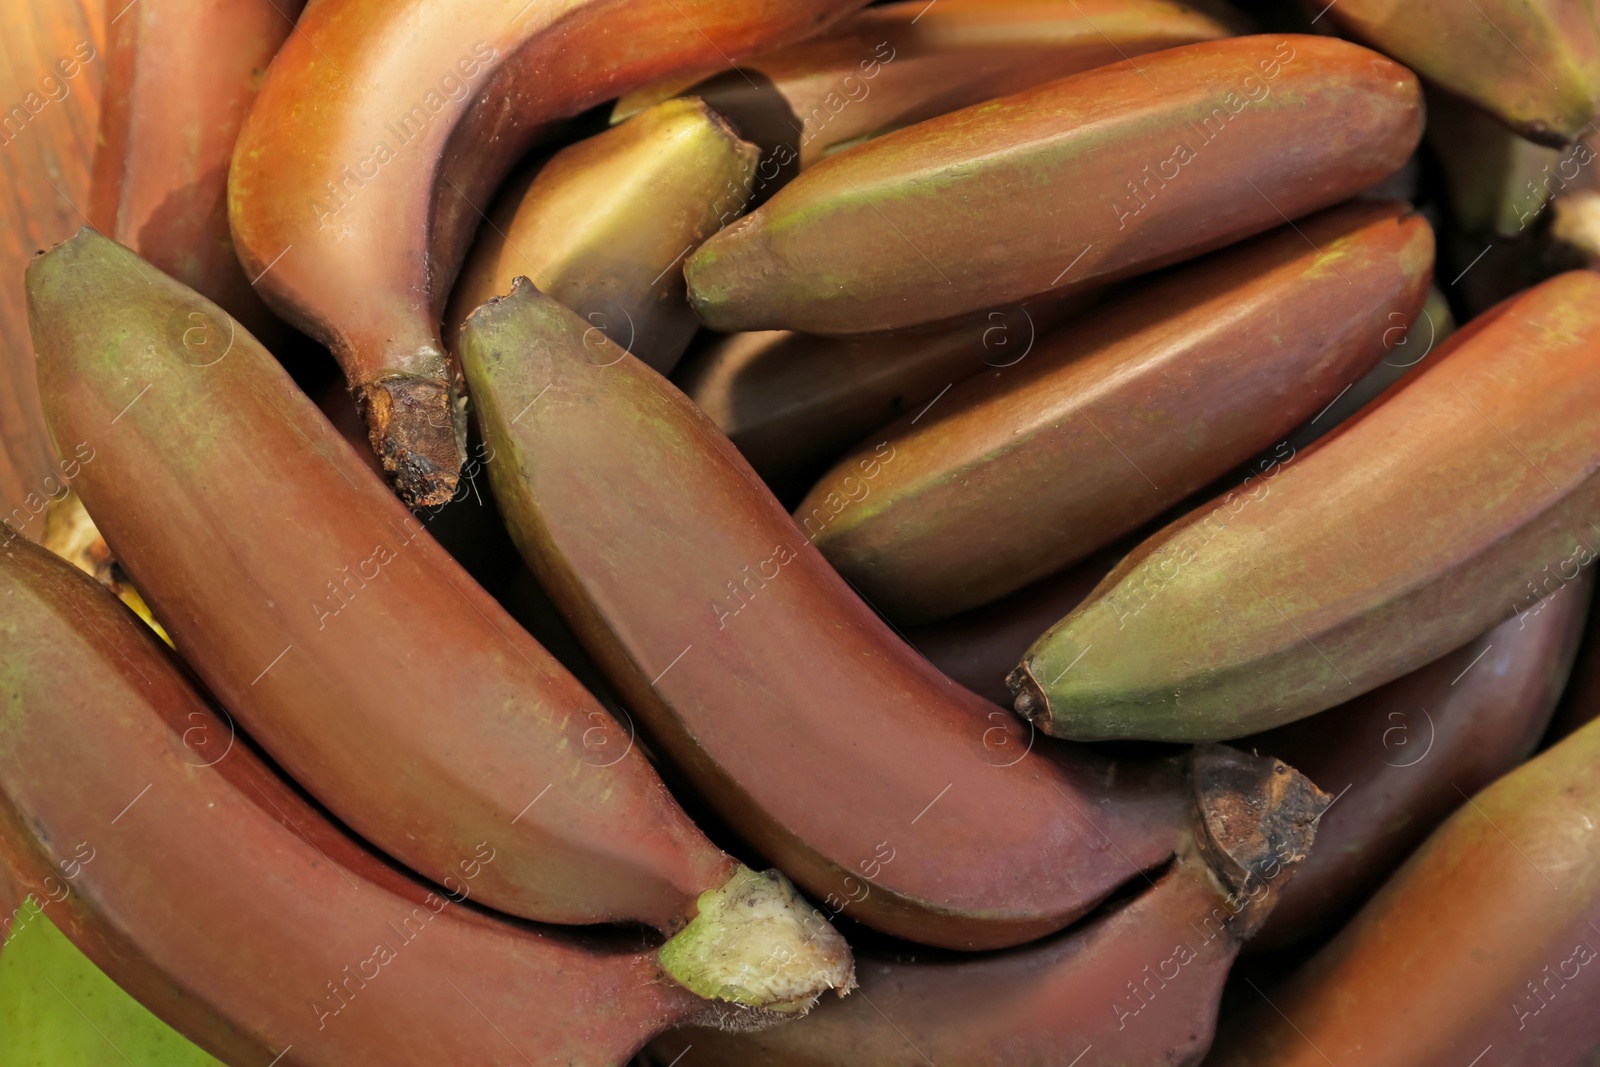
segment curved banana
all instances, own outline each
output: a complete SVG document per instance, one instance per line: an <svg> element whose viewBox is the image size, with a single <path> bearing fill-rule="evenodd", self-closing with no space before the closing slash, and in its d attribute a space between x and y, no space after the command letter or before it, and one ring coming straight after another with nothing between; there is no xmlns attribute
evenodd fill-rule
<svg viewBox="0 0 1600 1067"><path fill-rule="evenodd" d="M1374 1067L1429 1067L1480 1062L1517 1067L1575 1064L1600 1044L1600 1014L1595 1011L1594 985L1600 965L1600 835L1600 779L1593 771L1600 758L1600 723L1593 723L1475 795L1438 829L1345 928L1286 984L1269 992L1270 1003L1257 1003L1221 1036L1209 1062L1222 1067L1296 1067L1357 1062Z"/></svg>
<svg viewBox="0 0 1600 1067"><path fill-rule="evenodd" d="M93 0L15 0L0 6L0 36L9 44L0 54L0 97L10 109L0 117L0 204L0 525L0 541L16 534L37 539L43 535L49 503L65 493L75 442L61 442L63 455L58 456L40 409L21 273L37 251L70 236L84 221L77 207L87 203L104 71L105 6Z"/></svg>
<svg viewBox="0 0 1600 1067"><path fill-rule="evenodd" d="M1169 858L1190 816L1177 765L1168 760L1118 763L1091 751L1036 742L1015 718L948 681L896 636L843 582L709 420L669 384L528 284L469 318L459 350L490 447L489 479L518 547L589 650L680 772L739 834L832 909L910 941L961 949L1006 947L1061 929L1130 877ZM887 449L861 470L861 492L900 457Z"/></svg>
<svg viewBox="0 0 1600 1067"><path fill-rule="evenodd" d="M1594 561L1600 528L1600 275L1573 271L1521 294L1462 328L1433 358L1336 432L1278 465L1255 486L1209 502L1146 541L1109 575L1089 600L1039 639L1012 675L1017 710L1048 733L1071 738L1227 739L1277 726L1331 707L1428 663L1553 592L1563 574Z"/></svg>
<svg viewBox="0 0 1600 1067"><path fill-rule="evenodd" d="M722 982L694 964L710 926L731 966L758 931L725 906L760 879L713 846L676 805L636 744L632 727L618 722L466 575L369 470L260 345L215 306L91 230L32 261L27 282L46 413L58 439L91 438L98 454L74 482L108 542L198 674L278 763L353 830L420 874L441 882L477 841L490 841L500 857L474 885L482 903L525 918L561 923L643 922L672 937L661 956L673 976L713 995ZM794 974L819 989L848 985L848 952L832 929L819 923ZM759 914L803 915L782 878L767 884Z"/></svg>
<svg viewBox="0 0 1600 1067"><path fill-rule="evenodd" d="M1433 663L1339 707L1241 742L1241 746L1284 759L1340 800L1319 822L1317 845L1251 947L1275 948L1322 930L1367 895L1465 798L1519 765L1535 748L1567 683L1591 601L1592 580L1583 575L1535 607Z"/></svg>
<svg viewBox="0 0 1600 1067"><path fill-rule="evenodd" d="M621 97L612 113L616 122L680 92L703 97L766 151L772 180L796 163L801 169L861 140L1065 76L1170 47L1228 36L1231 28L1218 18L1168 0L943 0L931 6L924 0L904 0L859 11L820 36L739 62L734 72L722 66L648 86Z"/></svg>
<svg viewBox="0 0 1600 1067"><path fill-rule="evenodd" d="M1300 775L1274 760L1214 749L1202 751L1196 775L1229 773L1256 788L1229 786L1248 799L1248 806L1203 818L1171 867L1110 913L1050 940L975 960L947 960L933 953L883 955L861 962L862 992L845 1003L827 1005L793 1026L757 1034L728 1035L690 1029L663 1036L651 1045L658 1064L691 1067L902 1067L1075 1067L1082 1064L1193 1065L1204 1056L1215 1027L1224 982L1241 943L1269 916L1310 846L1316 818L1328 799ZM1211 865L1217 855L1229 857L1220 870Z"/></svg>
<svg viewBox="0 0 1600 1067"><path fill-rule="evenodd" d="M976 607L1085 558L1213 482L1321 411L1381 360L1420 312L1433 270L1432 227L1406 204L1359 201L1230 248L1130 291L1052 334L1018 365L987 372L954 388L927 411L875 433L904 458L878 480L871 496L820 529L817 549L874 605L900 623L925 623ZM842 495L876 442L843 457L794 512L801 521L826 513L828 500Z"/></svg>
<svg viewBox="0 0 1600 1067"><path fill-rule="evenodd" d="M655 79L770 48L819 30L864 0L321 0L308 9L270 68L238 142L229 178L229 211L236 247L257 289L279 314L332 349L363 409L372 442L400 494L413 505L442 503L453 495L465 456L464 417L439 330L440 314L490 194L549 121L571 115Z"/></svg>
<svg viewBox="0 0 1600 1067"><path fill-rule="evenodd" d="M228 223L227 188L229 161L262 75L292 30L306 0L231 0L225 3L196 3L192 0L139 0L139 4L112 9L106 63L108 77L94 161L94 179L86 208L91 225L222 307L260 338L284 332L253 289L235 253Z"/></svg>
<svg viewBox="0 0 1600 1067"><path fill-rule="evenodd" d="M1366 49L1336 39L1288 35L1241 37L1179 47L1141 58L1134 68L1117 63L942 116L876 139L809 169L757 210L708 240L685 264L691 302L705 323L718 331L785 329L832 334L894 329L1138 273L1193 257L1346 199L1391 175L1403 165L1421 138L1423 111L1418 82L1406 69Z"/></svg>
<svg viewBox="0 0 1600 1067"><path fill-rule="evenodd" d="M795 503L833 462L865 437L904 414L914 415L948 387L992 367L1011 366L1028 356L1049 332L1080 308L1080 299L1036 300L943 323L889 333L831 338L776 330L733 334L690 356L673 376L674 381L719 427L782 500Z"/></svg>
<svg viewBox="0 0 1600 1067"><path fill-rule="evenodd" d="M467 846L438 887L420 883L364 850L267 768L225 717L203 702L158 642L91 580L31 543L0 549L0 651L10 704L0 746L0 859L43 911L111 979L185 1036L226 1062L351 1067L472 1063L619 1064L661 1028L703 1017L759 1026L774 1013L710 1004L661 976L654 952L595 934L588 939L500 919L466 904L506 854L487 839ZM780 919L768 928L772 952L795 948ZM752 981L781 986L789 975L762 971L760 955L752 960Z"/></svg>

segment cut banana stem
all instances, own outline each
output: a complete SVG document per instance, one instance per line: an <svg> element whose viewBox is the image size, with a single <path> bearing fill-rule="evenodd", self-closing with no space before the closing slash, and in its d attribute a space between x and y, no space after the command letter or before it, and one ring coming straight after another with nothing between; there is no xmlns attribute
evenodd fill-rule
<svg viewBox="0 0 1600 1067"><path fill-rule="evenodd" d="M861 961L862 992L844 1003L824 1005L801 1023L768 1032L735 1036L690 1029L663 1036L651 1046L656 1063L692 1067L922 1067L928 1064L1069 1067L1087 1062L1103 1064L1194 1064L1204 1055L1214 1030L1224 980L1242 942L1272 910L1311 842L1314 818L1328 798L1283 764L1224 751L1238 774L1259 776L1252 807L1204 824L1223 839L1196 832L1232 857L1238 880L1218 876L1196 844L1186 844L1174 864L1135 899L1053 939L975 960L928 959L905 955ZM1231 779L1225 787L1231 797L1239 787Z"/></svg>
<svg viewBox="0 0 1600 1067"><path fill-rule="evenodd" d="M1422 307L1433 268L1433 234L1427 222L1398 202L1357 202L1187 265L1053 334L1016 367L989 371L956 387L928 412L904 418L874 434L904 459L885 471L869 497L828 523L814 542L831 563L880 610L902 624L925 622L968 610L1077 562L1214 481L1319 413L1388 354L1391 338L1405 334ZM844 498L878 442L869 440L822 478L795 511L798 521L828 513L829 501Z"/></svg>
<svg viewBox="0 0 1600 1067"><path fill-rule="evenodd" d="M860 146L808 170L759 209L707 241L685 265L691 302L705 323L718 331L787 329L833 334L893 329L1145 271L1192 257L1345 199L1383 180L1404 164L1421 137L1423 107L1415 76L1376 53L1335 39L1278 35L1235 38L1173 48L1127 64L1117 63L924 122Z"/></svg>
<svg viewBox="0 0 1600 1067"><path fill-rule="evenodd" d="M632 722L618 722L440 548L419 518L406 511L259 344L221 310L95 232L86 230L31 265L28 283L47 414L59 438L93 440L97 454L74 482L119 561L144 592L190 665L272 757L354 831L425 877L446 885L484 840L499 856L473 883L475 899L516 916L559 923L644 922L671 936L696 916L698 898L741 874L738 865L709 842L672 800L638 746ZM849 960L837 934L818 921L817 944L842 962L811 971L814 990L836 985ZM204 347L183 344L199 322L208 333Z"/></svg>
<svg viewBox="0 0 1600 1067"><path fill-rule="evenodd" d="M1575 1064L1600 1044L1600 1013L1595 1012L1595 968L1600 965L1600 831L1599 723L1593 723L1471 798L1422 846L1345 929L1291 980L1228 1027L1208 1063L1226 1067L1304 1067L1359 1063L1376 1067L1485 1063L1521 1067Z"/></svg>
<svg viewBox="0 0 1600 1067"><path fill-rule="evenodd" d="M1026 726L946 679L903 642L840 579L712 423L663 379L526 283L475 313L464 328L461 357L492 454L489 478L517 545L584 643L675 766L743 838L825 904L886 932L941 947L979 949L1013 945L1061 929L1132 876L1169 858L1185 830L1188 802L1171 761L1119 764L1093 752L1035 743ZM863 494L898 458L887 449L861 471Z"/></svg>
<svg viewBox="0 0 1600 1067"><path fill-rule="evenodd" d="M1594 561L1600 525L1600 276L1576 271L1553 279L1504 303L1457 332L1441 351L1342 429L1280 466L1259 493L1233 492L1207 503L1146 541L1108 576L1090 599L1038 640L1011 677L1018 711L1052 735L1081 739L1136 738L1180 741L1240 737L1338 705L1429 662L1510 617L1524 613L1565 583L1564 574Z"/></svg>
<svg viewBox="0 0 1600 1067"><path fill-rule="evenodd" d="M616 128L569 147L506 186L466 262L445 318L450 339L466 316L490 298L508 293L515 278L523 275L656 370L666 373L677 363L699 326L687 302L680 261L708 236L742 214L751 197L760 149L738 137L726 122L697 98L666 101Z"/></svg>
<svg viewBox="0 0 1600 1067"><path fill-rule="evenodd" d="M9 700L0 746L0 861L52 921L111 979L183 1035L228 1063L340 1067L459 1064L620 1064L647 1039L669 1025L722 1018L737 1026L761 1025L783 1015L703 1001L661 975L655 952L594 935L589 939L496 918L467 903L506 855L487 839L471 844L443 888L421 884L359 846L265 767L228 718L204 704L156 640L97 585L45 551L21 541L0 551L0 658ZM11 925L9 935L19 941L37 932Z"/></svg>
<svg viewBox="0 0 1600 1067"><path fill-rule="evenodd" d="M209 4L183 0L142 0L135 6L112 9L106 57L107 85L94 158L94 179L86 209L90 223L102 233L130 247L154 265L226 309L256 335L270 339L283 333L244 273L234 249L227 216L227 175L234 144L267 66L292 31L306 0L241 0Z"/></svg>
<svg viewBox="0 0 1600 1067"><path fill-rule="evenodd" d="M371 440L398 492L413 506L439 504L453 496L466 455L464 410L439 330L446 300L494 189L549 124L653 81L786 44L863 4L860 0L328 0L311 5L271 66L240 136L229 174L229 213L238 255L259 292L280 315L332 349L362 405Z"/></svg>
<svg viewBox="0 0 1600 1067"><path fill-rule="evenodd" d="M1251 947L1275 948L1324 929L1363 899L1465 798L1519 765L1536 747L1567 681L1589 609L1592 581L1586 572L1534 608L1429 665L1340 707L1240 742L1240 746L1284 759L1340 800L1318 823L1317 845Z"/></svg>
<svg viewBox="0 0 1600 1067"><path fill-rule="evenodd" d="M909 0L861 11L820 36L740 62L735 71L714 64L701 74L664 81L623 96L612 114L618 122L670 96L688 92L704 98L769 153L770 181L795 162L802 168L860 140L1065 76L1165 48L1228 36L1230 27L1185 5L1155 0L943 0L930 7L925 0Z"/></svg>
<svg viewBox="0 0 1600 1067"><path fill-rule="evenodd" d="M675 383L727 434L745 458L782 500L795 501L848 449L904 413L915 417L951 386L991 367L1012 367L1026 359L1059 324L1079 310L1085 301L1075 296L1067 300L1043 299L979 313L958 320L891 333L828 338L779 330L730 335L687 360L674 376Z"/></svg>
<svg viewBox="0 0 1600 1067"><path fill-rule="evenodd" d="M1391 0L1341 0L1326 12L1342 29L1390 55L1432 81L1490 111L1516 131L1538 142L1559 145L1583 134L1600 112L1600 14L1593 0L1409 0L1403 6Z"/></svg>

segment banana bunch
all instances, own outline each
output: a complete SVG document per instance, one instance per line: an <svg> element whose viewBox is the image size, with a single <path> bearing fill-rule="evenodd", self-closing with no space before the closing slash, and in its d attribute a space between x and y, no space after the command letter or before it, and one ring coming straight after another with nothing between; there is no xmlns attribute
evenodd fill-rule
<svg viewBox="0 0 1600 1067"><path fill-rule="evenodd" d="M1221 1064L1544 1065L1591 1063L1600 1043L1600 625L1591 625L1600 523L1600 183L1600 6L1584 0L1185 4L1153 0L140 0L103 9L21 0L6 11L0 155L8 236L0 253L0 1064L306 1067L1066 1067Z"/></svg>

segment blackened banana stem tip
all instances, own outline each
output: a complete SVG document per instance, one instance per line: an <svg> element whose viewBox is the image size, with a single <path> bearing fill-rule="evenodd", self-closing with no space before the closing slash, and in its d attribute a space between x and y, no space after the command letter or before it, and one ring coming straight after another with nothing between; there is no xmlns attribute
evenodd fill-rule
<svg viewBox="0 0 1600 1067"><path fill-rule="evenodd" d="M368 429L369 439L398 495L412 508L443 505L455 496L465 452L465 422L448 377L397 375L355 387L353 392Z"/></svg>

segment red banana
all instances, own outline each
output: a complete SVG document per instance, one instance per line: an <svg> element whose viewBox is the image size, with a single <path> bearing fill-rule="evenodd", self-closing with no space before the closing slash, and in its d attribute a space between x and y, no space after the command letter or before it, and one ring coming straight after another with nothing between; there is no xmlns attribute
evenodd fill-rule
<svg viewBox="0 0 1600 1067"><path fill-rule="evenodd" d="M1230 773L1254 778L1247 808L1210 813L1180 850L1176 862L1133 901L1048 941L971 961L882 957L861 963L862 991L845 1003L825 1005L804 1021L772 1032L735 1036L690 1029L662 1037L651 1046L658 1064L690 1067L921 1067L929 1063L954 1067L1075 1067L1080 1064L1196 1064L1210 1043L1224 980L1242 941L1267 917L1311 842L1316 813L1326 801L1309 782L1280 763L1220 750ZM1220 873L1208 863L1208 855L1230 857ZM1214 749L1196 762L1220 758Z"/></svg>
<svg viewBox="0 0 1600 1067"><path fill-rule="evenodd" d="M194 691L157 640L105 591L41 549L20 541L0 549L0 668L6 679L6 728L0 732L0 867L101 970L182 1034L230 1063L310 1067L620 1064L651 1035L668 1026L725 1015L735 1025L771 1020L770 1013L737 1011L697 999L661 975L651 950L496 919L466 903L506 853L484 840L461 852L440 890L418 883L366 852L282 782ZM0 932L16 933L7 910Z"/></svg>
<svg viewBox="0 0 1600 1067"><path fill-rule="evenodd" d="M1185 46L1073 76L902 129L812 167L757 210L707 241L685 264L690 300L707 326L724 331L782 328L818 333L853 333L898 328L1137 273L1192 257L1349 198L1400 169L1420 139L1423 114L1417 80L1398 64L1346 42L1318 37L1249 36Z"/></svg>
<svg viewBox="0 0 1600 1067"><path fill-rule="evenodd" d="M545 125L651 81L786 43L820 29L864 0L320 0L308 10L270 68L238 142L229 181L230 219L241 259L257 288L277 312L333 350L362 406L372 441L401 494L414 505L450 500L464 459L464 417L439 331L442 308L493 190Z"/></svg>
<svg viewBox="0 0 1600 1067"><path fill-rule="evenodd" d="M1119 764L1088 750L1032 744L1024 726L942 676L889 630L831 569L714 425L667 382L555 302L523 284L468 318L460 352L492 458L489 479L519 548L587 647L667 756L740 835L829 905L881 930L927 944L972 949L1009 946L1062 928L1127 879L1171 856L1188 815L1175 764ZM887 448L862 469L863 486L900 458Z"/></svg>
<svg viewBox="0 0 1600 1067"><path fill-rule="evenodd" d="M8 44L0 57L0 100L8 110L0 113L0 256L0 523L36 540L42 536L50 503L64 494L71 472L75 442L65 442L58 457L40 409L31 341L28 334L22 271L37 250L70 236L84 221L80 209L87 201L104 69L105 5L92 0L15 0L0 6L0 34ZM13 534L0 529L0 541Z"/></svg>
<svg viewBox="0 0 1600 1067"><path fill-rule="evenodd" d="M968 610L1081 560L1211 483L1311 418L1380 361L1421 310L1433 268L1433 231L1408 205L1359 201L1189 264L1056 331L1018 366L987 372L954 388L927 412L878 432L904 458L875 483L872 494L817 531L818 548L873 604L899 622L923 622ZM795 512L802 523L835 511L872 443L825 474Z"/></svg>
<svg viewBox="0 0 1600 1067"><path fill-rule="evenodd" d="M684 926L727 888L755 877L714 847L678 808L625 729L461 570L370 471L263 348L218 308L91 230L33 261L27 282L45 410L58 439L91 439L98 453L73 483L111 545L193 668L270 755L355 832L423 875L440 882L476 841L490 840L500 856L474 886L482 903L525 918L561 923L644 922L674 937L661 952L674 977L710 990L695 961L677 955L707 945ZM836 934L820 923L797 957L820 987L848 983L848 956ZM729 961L767 935L733 922L720 949ZM770 891L772 910L800 919L780 880ZM766 993L734 987L726 995L762 999Z"/></svg>
<svg viewBox="0 0 1600 1067"><path fill-rule="evenodd" d="M1600 1044L1600 1013L1595 1010L1600 974L1600 775L1600 723L1593 723L1468 800L1406 863L1343 931L1282 988L1273 989L1222 1036L1208 1063L1221 1067L1304 1067L1359 1063L1369 1067L1453 1067L1575 1064Z"/></svg>
<svg viewBox="0 0 1600 1067"><path fill-rule="evenodd" d="M1229 26L1190 7L1165 0L938 0L904 0L863 10L815 38L742 61L733 72L724 66L640 89L620 99L612 117L620 121L669 96L685 93L699 96L732 119L744 135L776 155L780 168L796 161L803 168L859 140L1072 74L1165 48L1228 36Z"/></svg>
<svg viewBox="0 0 1600 1067"><path fill-rule="evenodd" d="M1573 271L1523 293L1460 329L1439 352L1349 423L1246 488L1209 502L1150 538L1117 567L1086 602L1036 642L1012 676L1017 709L1051 734L1085 740L1121 737L1185 740L1238 738L1324 710L1416 669L1533 604L1562 584L1558 573L1594 561L1600 523L1600 275Z"/></svg>
<svg viewBox="0 0 1600 1067"><path fill-rule="evenodd" d="M1433 828L1472 794L1520 764L1535 749L1567 680L1590 604L1592 582L1585 573L1567 587L1485 635L1425 667L1342 706L1239 743L1287 761L1339 800L1319 821L1317 845L1252 945L1271 948L1320 930L1375 888Z"/></svg>
<svg viewBox="0 0 1600 1067"><path fill-rule="evenodd" d="M240 266L229 231L227 197L228 170L236 139L264 71L292 30L305 0L233 0L197 3L192 0L109 0L107 83L87 211L91 225L222 307L260 337L277 326Z"/></svg>

